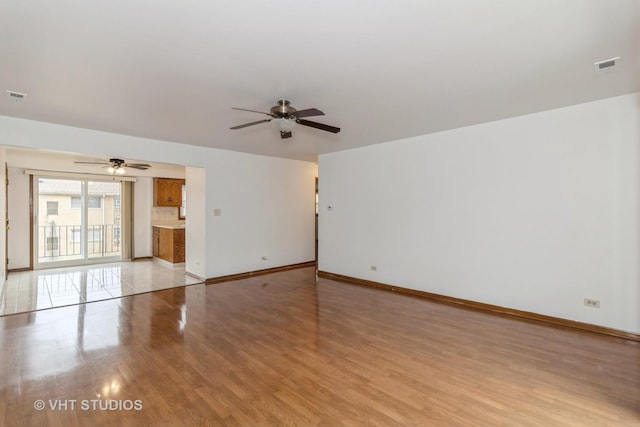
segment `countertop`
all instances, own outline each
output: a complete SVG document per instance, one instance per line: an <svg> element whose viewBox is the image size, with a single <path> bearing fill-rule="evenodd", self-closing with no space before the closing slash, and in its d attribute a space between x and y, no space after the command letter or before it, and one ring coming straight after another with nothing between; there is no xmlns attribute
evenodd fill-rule
<svg viewBox="0 0 640 427"><path fill-rule="evenodd" d="M152 224L152 227L164 228L169 229L184 229L185 227L185 223L181 222L171 222L167 223L158 223Z"/></svg>

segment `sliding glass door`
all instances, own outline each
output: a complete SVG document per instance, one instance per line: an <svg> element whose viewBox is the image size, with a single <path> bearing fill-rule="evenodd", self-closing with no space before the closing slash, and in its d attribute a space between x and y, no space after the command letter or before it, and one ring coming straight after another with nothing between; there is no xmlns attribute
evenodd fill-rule
<svg viewBox="0 0 640 427"><path fill-rule="evenodd" d="M87 256L90 258L105 258L120 257L121 253L121 203L121 183L117 182L105 182L87 181L87 224L86 228L87 238Z"/></svg>
<svg viewBox="0 0 640 427"><path fill-rule="evenodd" d="M37 204L36 229L34 246L36 267L41 268L117 260L121 259L121 182L37 177Z"/></svg>

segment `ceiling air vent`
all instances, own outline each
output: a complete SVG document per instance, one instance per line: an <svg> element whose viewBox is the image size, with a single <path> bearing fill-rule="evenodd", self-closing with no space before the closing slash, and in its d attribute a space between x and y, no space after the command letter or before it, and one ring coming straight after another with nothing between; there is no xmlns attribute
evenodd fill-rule
<svg viewBox="0 0 640 427"><path fill-rule="evenodd" d="M17 102L22 102L27 96L27 94L13 91L7 90L7 95L10 100Z"/></svg>
<svg viewBox="0 0 640 427"><path fill-rule="evenodd" d="M615 57L601 61L599 61L594 63L595 73L600 74L611 72L617 69L617 67L620 57Z"/></svg>

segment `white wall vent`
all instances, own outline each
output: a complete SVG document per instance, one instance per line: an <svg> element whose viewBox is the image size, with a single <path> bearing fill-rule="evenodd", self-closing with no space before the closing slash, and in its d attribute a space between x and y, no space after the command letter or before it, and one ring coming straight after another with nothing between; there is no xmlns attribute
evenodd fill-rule
<svg viewBox="0 0 640 427"><path fill-rule="evenodd" d="M7 95L10 100L17 102L22 102L27 96L27 94L13 91L7 90Z"/></svg>
<svg viewBox="0 0 640 427"><path fill-rule="evenodd" d="M617 69L618 63L621 57L612 58L600 61L594 63L595 73L600 74L611 72Z"/></svg>

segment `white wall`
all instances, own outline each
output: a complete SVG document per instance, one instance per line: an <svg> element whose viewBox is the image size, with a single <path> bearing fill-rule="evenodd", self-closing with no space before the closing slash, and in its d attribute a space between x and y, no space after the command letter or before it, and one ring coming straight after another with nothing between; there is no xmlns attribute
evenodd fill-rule
<svg viewBox="0 0 640 427"><path fill-rule="evenodd" d="M310 261L315 259L315 180L317 169L316 164L271 157L243 156L241 161L230 161L230 157L214 156L207 171L206 208L207 220L206 239L216 244L207 245L208 259L213 261L211 273L218 276ZM210 217L219 208L221 215ZM187 217L187 227L190 228L190 213ZM261 260L262 256L266 256L268 260Z"/></svg>
<svg viewBox="0 0 640 427"><path fill-rule="evenodd" d="M314 246L314 209L313 202L314 188L313 179L317 172L317 165L307 162L275 158L148 139L0 116L0 145L28 148L40 148L103 157L119 157L143 161L171 163L203 168L205 177L203 194L197 195L188 190L189 206L199 203L207 207L203 214L205 248L192 247L187 243L188 256L202 260L204 278L313 260ZM223 209L221 217L214 217L211 206ZM265 251L270 258L261 262L260 257ZM187 214L187 229L191 220ZM198 196L204 199L198 202Z"/></svg>
<svg viewBox="0 0 640 427"><path fill-rule="evenodd" d="M207 199L201 195L206 194L206 172L204 168L186 167L186 192L187 206L185 223L186 227L185 268L187 272L198 277L203 278L207 278L206 266L207 252Z"/></svg>
<svg viewBox="0 0 640 427"><path fill-rule="evenodd" d="M24 174L24 168L8 167L9 178L8 197L8 211L10 223L10 229L8 233L9 245L8 255L9 259L9 269L30 268L30 200L29 196L30 192L30 176ZM10 163L10 155L6 160Z"/></svg>
<svg viewBox="0 0 640 427"><path fill-rule="evenodd" d="M319 270L445 295L640 333L640 278L638 270L640 239L639 157L640 125L640 93L450 131L320 156ZM601 309L584 307L583 297L601 300Z"/></svg>

